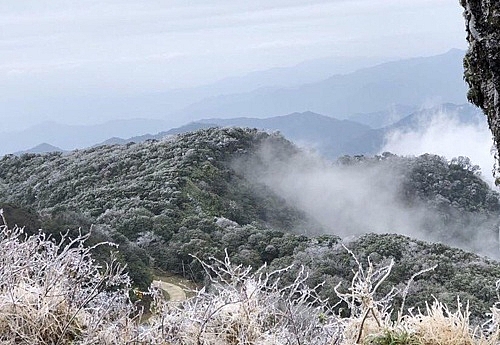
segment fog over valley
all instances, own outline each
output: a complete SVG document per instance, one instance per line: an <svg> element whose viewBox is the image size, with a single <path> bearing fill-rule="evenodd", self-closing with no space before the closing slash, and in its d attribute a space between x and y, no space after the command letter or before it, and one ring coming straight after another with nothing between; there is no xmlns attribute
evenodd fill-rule
<svg viewBox="0 0 500 345"><path fill-rule="evenodd" d="M340 236L346 240L367 233L396 233L428 241L446 243L499 258L498 227L500 220L497 213L498 203L488 204L499 195L489 190L489 185L479 179L480 168L464 156L448 160L439 156L426 154L421 156L399 157L386 152L375 157L343 156L336 163L317 156L302 152L291 155L280 152L279 148L263 145L254 161L236 163L237 170L256 183L262 183L288 202L304 211L322 226L325 233ZM460 176L453 172L458 168L466 170L460 181L452 181ZM480 201L481 205L473 206L462 198L470 198ZM489 169L484 180L492 182ZM469 152L479 152L480 144ZM407 133L411 137L416 133ZM488 163L493 164L491 158Z"/></svg>

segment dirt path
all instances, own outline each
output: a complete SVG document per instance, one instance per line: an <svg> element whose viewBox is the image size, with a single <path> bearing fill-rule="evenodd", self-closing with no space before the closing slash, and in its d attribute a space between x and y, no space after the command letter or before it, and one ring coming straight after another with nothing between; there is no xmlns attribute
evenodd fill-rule
<svg viewBox="0 0 500 345"><path fill-rule="evenodd" d="M174 302L178 302L186 300L186 294L184 290L179 286L174 284L158 280L154 280L152 283L152 287L157 287L163 290L168 293L169 297L169 301Z"/></svg>

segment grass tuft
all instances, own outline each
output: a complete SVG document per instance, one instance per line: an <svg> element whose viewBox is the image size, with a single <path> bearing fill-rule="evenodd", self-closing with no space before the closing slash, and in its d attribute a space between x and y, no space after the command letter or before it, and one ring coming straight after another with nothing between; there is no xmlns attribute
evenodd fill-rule
<svg viewBox="0 0 500 345"><path fill-rule="evenodd" d="M200 261L211 283L195 292L185 301L172 303L165 300L158 289L148 291L153 301L150 315L145 322L129 298L130 279L115 259L103 266L94 261L90 254L91 248L84 246L88 235L72 239L65 235L57 243L42 233L28 237L18 227L8 228L5 221L0 227L0 344L67 345L119 345L123 344L144 345L333 345L499 345L499 330L500 310L497 305L492 307L490 321L480 327L473 327L470 322L468 305L458 302L455 312L436 300L421 311L404 313L401 309L393 316L391 305L393 297L399 294L405 298L409 290L408 285L401 291L394 289L377 300L376 292L391 272L393 262L376 267L369 261L366 266L357 261L358 268L349 287L343 288L339 285L335 290L338 296L350 309L350 317L340 317L329 304L318 296L317 289L307 286L308 275L304 268L300 270L294 282L283 287L279 277L291 267L270 271L265 265L258 270L231 263L228 257L223 260L213 259L209 262Z"/></svg>

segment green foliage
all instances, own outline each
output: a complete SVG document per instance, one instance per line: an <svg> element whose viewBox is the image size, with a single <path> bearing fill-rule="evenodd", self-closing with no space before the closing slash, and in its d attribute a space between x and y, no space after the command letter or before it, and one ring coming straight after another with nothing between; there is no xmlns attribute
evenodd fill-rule
<svg viewBox="0 0 500 345"><path fill-rule="evenodd" d="M191 254L205 260L210 256L222 259L225 248L233 263L258 267L265 263L276 269L295 263L297 268L304 264L309 273L308 282L311 286L323 284L319 290L320 295L336 304L334 288L338 283L352 278L356 263L341 245L338 236L326 235L314 238L303 236L317 226L306 214L289 205L266 186L242 174L241 162L246 160L254 164L270 164L256 153L264 146L271 151L275 160L285 159L298 152L296 148L280 136L247 129L226 128L204 130L162 140L122 146L103 146L61 155L40 155L6 156L0 160L0 202L21 206L5 207L7 216L31 229L48 228L54 238L69 230L71 235L88 232L92 228L88 243L110 241L119 244L119 261L126 264L136 287L145 289L151 281L151 269L155 267L201 281L204 277L204 270ZM437 234L448 243L462 243L474 236L496 235L500 207L499 198L478 176L477 168L467 158L461 157L449 162L439 156L401 157L385 153L375 157L343 157L340 163L362 169L367 165L378 165L402 184L398 196L403 206L419 205L434 211L426 222L428 233ZM480 318L492 303L496 278L500 277L499 264L441 244L429 244L402 236L370 234L350 241L347 245L361 260L368 259L381 263L394 258L393 274L381 288L379 293L386 293L390 287L408 279L421 269L438 264L436 271L417 278L406 306L423 306L423 301L436 295L449 304L457 294L474 302L471 310L474 316ZM283 274L283 282L295 278L293 269ZM109 252L94 252L100 261L109 256ZM402 301L395 299L395 307Z"/></svg>
<svg viewBox="0 0 500 345"><path fill-rule="evenodd" d="M287 229L304 227L306 216L284 202L264 186L256 186L234 172L232 162L239 157L250 155L264 142L273 142L292 150L296 149L281 137L251 130L229 128L225 129L212 129L180 135L173 139L120 146L103 146L63 155L24 155L20 157L5 156L0 163L0 200L31 208L43 215L41 225L55 236L68 230L72 233L85 232L92 228L98 237L118 243L122 261L126 263L137 286L144 287L150 282L149 272L151 265L201 280L203 271L193 262L192 253L204 258L210 255L221 257L224 248L228 247L237 260L256 267L280 257L291 255L295 247L308 239L284 234ZM238 243L229 242L230 233L244 227ZM216 219L230 219L235 226L225 227L216 224ZM283 236L294 239L281 242Z"/></svg>
<svg viewBox="0 0 500 345"><path fill-rule="evenodd" d="M413 159L409 159L408 173L403 187L407 202L414 202L418 199L436 202L436 208L443 207L439 201L444 201L447 206L451 206L459 211L474 212L496 212L500 210L500 206L498 194L492 191L485 182L478 178L479 173L479 167L472 164L469 158L465 157L454 158L449 162L442 157L426 154Z"/></svg>
<svg viewBox="0 0 500 345"><path fill-rule="evenodd" d="M383 334L371 336L364 340L363 344L370 345L423 345L415 335L411 334L404 330L385 330Z"/></svg>
<svg viewBox="0 0 500 345"><path fill-rule="evenodd" d="M355 254L360 262L365 262L369 259L378 265L387 263L394 258L394 264L391 274L381 286L379 292L379 297L388 293L393 286L400 287L401 282L409 281L413 274L427 268L437 265L436 269L417 277L411 285L410 292L406 299L406 307L425 308L425 301L431 300L435 297L448 305L454 305L458 295L464 301L470 301L470 312L474 320L484 319L485 315L497 298L496 289L496 283L500 274L500 263L472 253L440 244L430 244L399 235L387 234L381 235L367 234L345 245ZM327 247L320 243L308 245L305 249L295 253L293 262L297 265L304 265L310 273L309 279L310 285L323 284L319 291L322 298L329 298L332 303L337 303L333 289L339 282L351 280L358 264L340 243ZM393 300L393 309L398 310L403 299L396 296Z"/></svg>
<svg viewBox="0 0 500 345"><path fill-rule="evenodd" d="M8 226L18 226L22 228L29 233L36 233L41 227L41 223L40 219L38 215L34 210L19 206L14 204L6 203L0 203L0 209L3 209L3 213L5 217L9 222Z"/></svg>

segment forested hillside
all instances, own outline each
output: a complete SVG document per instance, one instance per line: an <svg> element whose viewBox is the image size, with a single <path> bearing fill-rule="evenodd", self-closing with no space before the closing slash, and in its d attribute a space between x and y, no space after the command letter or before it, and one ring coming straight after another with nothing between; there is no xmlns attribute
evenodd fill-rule
<svg viewBox="0 0 500 345"><path fill-rule="evenodd" d="M374 184L382 182L386 182L386 188L395 188L395 199L399 206L409 212L403 213L410 217L415 216L407 234L425 240L441 242L498 258L500 254L498 243L498 227L500 223L498 212L500 208L499 194L491 189L480 177L481 173L479 166L473 164L469 158L461 156L448 160L437 155L427 154L416 157L401 157L385 152L382 156L366 157L362 156L352 157L342 157L339 161L342 166L348 165L350 170L354 169L368 172L372 169L376 169L378 175L385 176L378 181L373 179ZM394 228L386 231L398 232Z"/></svg>
<svg viewBox="0 0 500 345"><path fill-rule="evenodd" d="M56 235L69 229L70 234L92 231L90 242L111 241L119 244L119 259L126 263L136 286L145 289L151 281L151 269L157 268L201 281L205 272L193 254L203 259L212 256L222 258L226 249L233 263L258 267L265 263L276 269L294 263L296 268L303 264L310 272L308 280L312 285L325 282L319 293L335 302L333 286L350 279L356 263L341 242L341 238L360 260L371 259L382 264L393 257L396 262L391 280L381 288L381 292L408 279L420 269L438 265L435 270L418 278L408 304L420 306L433 295L451 303L457 294L474 302L471 308L475 317L481 317L496 299L495 282L500 276L500 265L494 261L441 244L431 244L400 235L378 234L359 235L371 230L355 229L356 219L352 218L353 237L343 228L345 223L329 223L279 192L267 179L259 179L255 171L277 174L276 165L292 170L288 165L291 157L303 157L302 163L314 160L279 135L238 128L201 130L158 141L101 147L64 154L25 154L19 157L8 155L0 160L0 197L8 223L26 225L28 233L35 233L40 227ZM477 168L464 157L449 161L433 155L404 158L386 154L376 157L344 157L335 163L323 163L331 168L367 172L374 167L386 180L373 179L371 184L387 181L396 186L398 203L409 212L425 210L425 215L416 226L420 236L484 252L470 239L472 235L486 240L488 253L495 254L498 223L499 197L479 178ZM293 278L294 274L284 273L283 282ZM397 233L399 229L388 227L384 232ZM102 250L95 255L105 257L109 254ZM372 200L363 200L368 206Z"/></svg>
<svg viewBox="0 0 500 345"><path fill-rule="evenodd" d="M257 250L270 243L272 238L284 246L279 255L289 255L296 242L305 241L305 238L288 235L284 230L303 227L310 223L304 214L288 206L263 186L256 189L230 168L229 162L236 157L251 153L263 140L275 140L292 152L295 148L283 139L254 131L229 129L204 131L182 135L171 140L157 141L121 146L106 146L64 154L55 153L46 155L26 154L20 157L6 156L1 161L0 175L1 197L3 201L29 208L41 214L42 226L55 233L80 227L86 232L93 223L94 237L119 243L121 251L131 270L133 279L144 287L150 283L145 273L153 259L155 267L200 278L201 271L192 267L193 258L189 255L221 255L226 247L236 246L231 232L218 225L226 223L225 218L245 226L246 237L253 235L248 252L239 253L242 262L260 265L268 254ZM292 237L290 245L281 238Z"/></svg>

